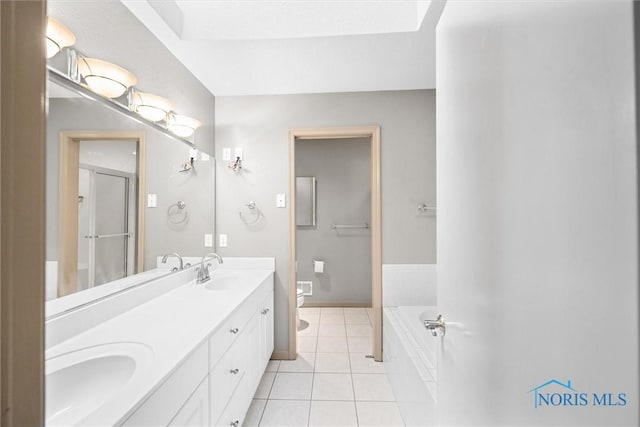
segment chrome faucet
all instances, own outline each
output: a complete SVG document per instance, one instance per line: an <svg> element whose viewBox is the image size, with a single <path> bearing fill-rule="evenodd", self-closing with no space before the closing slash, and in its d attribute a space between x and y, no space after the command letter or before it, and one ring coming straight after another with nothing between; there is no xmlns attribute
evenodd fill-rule
<svg viewBox="0 0 640 427"><path fill-rule="evenodd" d="M202 257L200 265L198 271L196 283L201 284L206 282L210 279L209 268L210 264L205 264L205 261L212 259L216 259L220 265L223 263L222 257L215 253L208 253Z"/></svg>
<svg viewBox="0 0 640 427"><path fill-rule="evenodd" d="M179 270L183 270L184 266L183 265L183 261L181 256L177 253L170 253L164 255L161 261L162 263L166 263L168 257L173 256L177 258L179 262ZM178 271L178 269L174 268L173 271Z"/></svg>

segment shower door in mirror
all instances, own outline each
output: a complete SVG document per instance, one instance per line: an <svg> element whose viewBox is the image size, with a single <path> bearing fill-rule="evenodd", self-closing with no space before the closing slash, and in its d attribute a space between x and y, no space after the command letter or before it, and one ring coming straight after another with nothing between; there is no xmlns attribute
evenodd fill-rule
<svg viewBox="0 0 640 427"><path fill-rule="evenodd" d="M91 165L80 165L79 170L78 227L78 290L86 289L128 276L135 273L135 228L136 224L135 175L124 171L106 169Z"/></svg>

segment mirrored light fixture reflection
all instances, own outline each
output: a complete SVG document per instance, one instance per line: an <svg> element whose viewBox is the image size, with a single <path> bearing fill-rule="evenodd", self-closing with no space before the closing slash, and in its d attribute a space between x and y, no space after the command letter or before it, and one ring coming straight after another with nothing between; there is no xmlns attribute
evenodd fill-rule
<svg viewBox="0 0 640 427"><path fill-rule="evenodd" d="M47 17L46 38L46 54L47 58L51 58L57 54L64 47L72 46L76 41L75 35L63 24L54 18L50 17Z"/></svg>
<svg viewBox="0 0 640 427"><path fill-rule="evenodd" d="M108 98L117 98L124 94L129 88L137 83L137 78L131 73L125 69L109 62L92 58L79 57L78 60L78 72L83 78L87 85L92 91Z"/></svg>
<svg viewBox="0 0 640 427"><path fill-rule="evenodd" d="M175 108L175 105L167 99L153 94L136 91L133 91L131 95L131 107L132 111L136 112L148 120L155 122L165 119L168 113Z"/></svg>
<svg viewBox="0 0 640 427"><path fill-rule="evenodd" d="M169 119L167 124L169 131L180 137L188 137L192 135L197 128L201 126L201 122L193 118L186 116L175 114L170 114Z"/></svg>

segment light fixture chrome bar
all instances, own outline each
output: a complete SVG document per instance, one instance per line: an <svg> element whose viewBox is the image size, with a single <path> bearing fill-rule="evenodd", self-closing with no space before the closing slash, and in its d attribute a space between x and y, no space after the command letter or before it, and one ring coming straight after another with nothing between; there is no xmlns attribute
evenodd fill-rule
<svg viewBox="0 0 640 427"><path fill-rule="evenodd" d="M176 135L172 133L167 129L156 123L152 122L133 112L123 105L115 101L103 97L97 94L80 84L74 81L58 70L47 64L47 70L48 78L58 84L77 93L86 98L97 102L108 108L121 114L137 122L150 127L175 140L183 143L195 148L194 142L182 137Z"/></svg>
<svg viewBox="0 0 640 427"><path fill-rule="evenodd" d="M347 225L331 224L331 229L369 229L370 227L368 223L363 223L365 224Z"/></svg>
<svg viewBox="0 0 640 427"><path fill-rule="evenodd" d="M129 237L127 238L133 237L133 233L117 233L115 234L94 235L86 235L85 238L92 239L108 238L113 237Z"/></svg>

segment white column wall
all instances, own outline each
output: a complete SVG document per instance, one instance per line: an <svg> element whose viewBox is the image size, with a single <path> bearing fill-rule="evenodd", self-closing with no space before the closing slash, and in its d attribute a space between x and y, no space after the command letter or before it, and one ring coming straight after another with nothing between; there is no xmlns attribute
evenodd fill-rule
<svg viewBox="0 0 640 427"><path fill-rule="evenodd" d="M438 378L438 425L638 425L638 190L632 1L561 2L449 1L437 29L437 86L438 302L448 324L447 336L443 338ZM587 395L587 405L534 406L534 394L528 391L553 379L570 384L575 391ZM622 403L617 393L625 393L625 406L593 406L593 394L612 393L612 403ZM563 393L568 390L553 383L543 390Z"/></svg>

